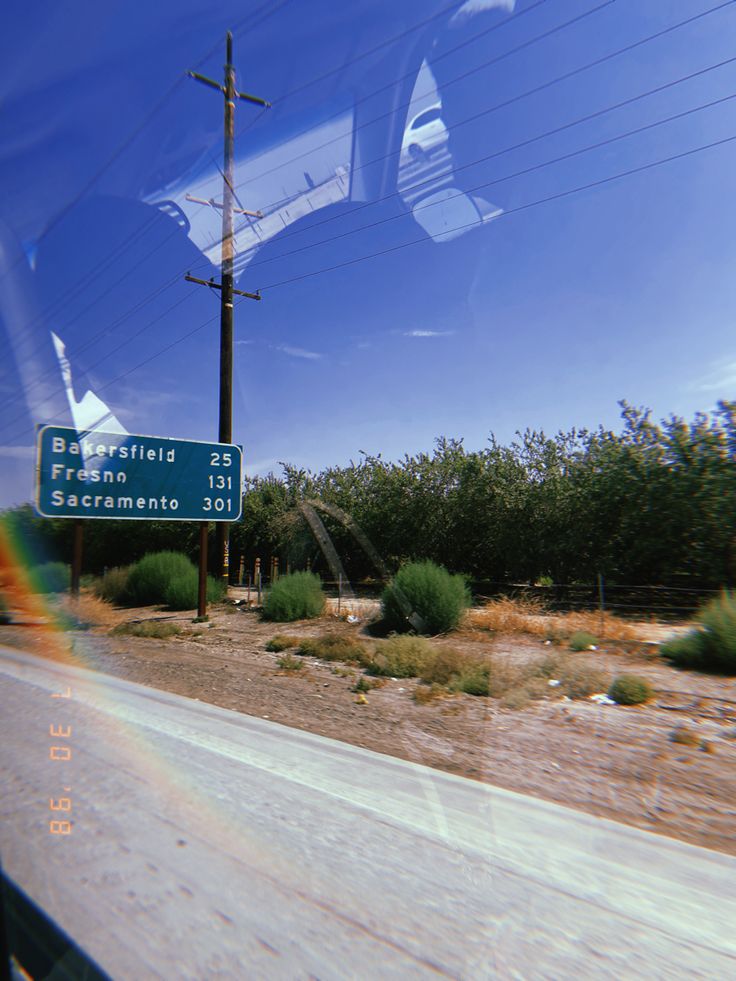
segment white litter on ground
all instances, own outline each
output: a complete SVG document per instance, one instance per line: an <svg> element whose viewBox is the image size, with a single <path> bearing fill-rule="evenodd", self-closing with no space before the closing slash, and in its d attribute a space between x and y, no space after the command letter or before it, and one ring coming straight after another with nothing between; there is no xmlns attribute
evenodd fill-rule
<svg viewBox="0 0 736 981"><path fill-rule="evenodd" d="M610 698L607 694L603 693L597 693L590 696L590 700L600 705L613 705L617 704L614 700Z"/></svg>

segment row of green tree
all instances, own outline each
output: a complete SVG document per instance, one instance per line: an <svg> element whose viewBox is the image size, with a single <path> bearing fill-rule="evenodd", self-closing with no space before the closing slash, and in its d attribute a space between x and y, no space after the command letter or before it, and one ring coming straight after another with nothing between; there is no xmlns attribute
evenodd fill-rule
<svg viewBox="0 0 736 981"><path fill-rule="evenodd" d="M674 416L657 424L649 413L622 403L622 430L576 430L551 436L528 430L506 447L491 437L483 450L467 450L461 440L438 439L434 450L391 463L378 456L361 456L360 461L315 473L284 464L282 475L249 479L245 488L243 518L231 531L232 568L236 573L243 554L248 570L259 556L265 578L271 556L279 556L281 569L311 566L330 576L315 540L297 505L304 500L317 500L339 507L361 526L389 570L408 560L429 559L479 580L533 582L545 575L560 583L591 582L600 571L609 582L640 584L685 582L701 588L735 584L736 568L736 402L720 402L714 412L696 415L691 423ZM174 548L196 557L198 527L171 523L98 521L86 523L84 564L90 571L130 563L146 552ZM36 519L26 507L6 515L17 535L37 551L36 559L67 557L72 546L69 521ZM332 517L322 516L351 580L376 574L375 566L350 531Z"/></svg>

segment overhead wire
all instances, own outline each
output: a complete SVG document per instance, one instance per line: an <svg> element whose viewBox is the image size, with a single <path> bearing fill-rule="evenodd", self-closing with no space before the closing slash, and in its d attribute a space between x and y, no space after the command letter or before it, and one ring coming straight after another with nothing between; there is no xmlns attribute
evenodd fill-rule
<svg viewBox="0 0 736 981"><path fill-rule="evenodd" d="M23 330L31 329L40 322L52 316L59 306L67 303L85 289L87 279L104 271L114 262L148 229L154 224L160 213L157 209L144 225L134 230L110 253L89 270L75 283L69 286L43 309L36 314L23 326ZM53 228L75 208L99 179L133 142L184 79L182 75L170 88L138 125L79 192L45 228L36 242L36 248L43 241ZM251 15L236 22L236 32L247 20L251 28L259 25L293 0L284 0L275 4L270 0ZM220 46L218 41L210 50L195 63L194 67L199 69ZM175 228L153 251L163 247L179 230ZM83 313L108 294L107 289L88 305ZM22 260L20 256L2 276L8 275ZM264 16L254 22L251 17L265 10ZM45 372L34 383L40 382L49 372ZM261 118L265 110L261 110L254 122ZM115 285L130 274L126 273Z"/></svg>
<svg viewBox="0 0 736 981"><path fill-rule="evenodd" d="M736 61L735 56L675 79L649 90L613 104L500 150L455 169L454 173L483 161L497 157L606 114L701 76ZM481 183L468 189L468 193L498 184L621 140L732 99L731 95L666 117L557 157L542 162L528 168ZM413 211L390 216L298 248L250 264L250 269L311 249L410 215L436 205L431 203L417 206ZM152 299L175 284L179 277L175 276L139 302L130 310L111 324L95 334L69 355L79 355L115 329L122 322ZM111 286L110 291L130 275L158 249L158 244ZM38 384L54 371L50 369L32 383ZM66 324L67 328L79 318L80 314ZM91 306L103 297L97 297ZM412 190L416 189L420 185L412 185Z"/></svg>
<svg viewBox="0 0 736 981"><path fill-rule="evenodd" d="M178 89L186 76L179 73L176 79L156 102L141 121L115 149L105 161L72 197L67 203L45 226L36 241L36 246L70 213L98 182L101 178L120 158ZM268 0L259 8L236 23L241 27L247 20L251 26L258 26L292 0L283 0L279 3L274 4L273 0ZM195 69L201 67L215 52L220 47L221 41L217 41L194 65ZM22 255L4 271L0 279L4 278L23 260ZM272 11L266 11L262 17L254 23L251 19L269 7L273 7Z"/></svg>
<svg viewBox="0 0 736 981"><path fill-rule="evenodd" d="M736 0L727 0L725 2L622 47L601 57L546 81L494 105L485 108L453 125L454 129L517 103L564 81L568 80L654 40L690 24L694 21L734 4ZM354 173L363 167L371 166L399 152L400 148L355 168ZM354 212L396 196L393 192L380 199L356 206ZM288 229L280 237L281 241L294 235L303 233L307 229ZM340 216L329 216L319 221L311 224L310 229L334 220ZM466 166L471 166L491 157L479 159ZM235 234L244 227L242 224ZM464 165L456 170L465 169Z"/></svg>
<svg viewBox="0 0 736 981"><path fill-rule="evenodd" d="M609 54L605 56L601 59L597 59L596 62L592 62L587 65L575 70L571 73L567 73L565 77L570 77L571 74L575 74L582 70L586 70L596 64L600 63L618 55L624 52L647 42L663 35L664 34L690 23L708 14L727 6L734 2L734 0L728 0L728 2L720 4L715 7L711 8L683 21L679 22L678 24L672 25L662 31L657 32L653 35L649 35L649 36L623 48ZM497 155L501 153L508 152L510 148L505 149L497 152L497 153L489 155L485 158L478 158L480 159L464 166L471 166L483 159L488 159L489 157ZM598 112L599 113L592 114L588 117L583 117L583 119L592 118L603 113L604 112L611 111L611 109L616 107L609 107ZM154 295L158 295L162 290L167 288L175 282L177 278L174 278L171 282L165 285L164 287L160 287L156 290ZM680 80L676 80L673 82L669 83L665 86L658 87L657 89L651 90L652 94L654 92L670 86L676 84ZM631 101L635 101L636 99L645 97L645 94L643 94L632 98L632 100L626 100L622 103L617 104L617 106L627 104ZM712 68L718 66L711 66L710 68L702 70L701 72L692 73L691 76L684 76L683 79L686 79L692 77L705 71L712 70ZM573 121L572 123L566 124L562 127L558 128L561 129L568 128L572 125L576 125L578 121ZM144 301L141 301L130 313L134 312L141 307L140 306L144 305ZM92 343L96 342L96 338L84 345L85 351ZM276 288L276 285L284 285L282 284L272 284L263 288L266 289ZM517 100L520 98L526 97L529 93L524 93L514 98ZM366 207L371 206L378 202L370 202L360 207ZM559 78L544 84L554 84L561 79ZM541 136L537 136L532 138L529 142L533 142L534 140L542 138ZM497 107L492 107L483 111L485 113L492 110ZM316 224L321 224L332 219L327 218L322 222ZM541 134L544 135L552 135L550 134L557 131L549 131L549 134ZM576 153L585 152L585 147L584 149L576 152ZM510 179L512 175L508 175L510 176L500 179ZM402 247L415 243L405 243ZM133 336L137 336L142 331L139 331ZM293 230L292 234L295 233L300 230ZM364 227L373 227L373 225L363 226ZM623 134L622 136L617 137L617 139L623 138ZM264 263L255 263L252 265L262 264ZM120 349L120 346L114 350L116 351ZM275 258L284 257L282 256L272 257ZM103 334L110 331L102 331ZM364 258L370 258L374 256L369 256ZM317 271L317 272L313 274L317 274L321 271ZM289 233L288 234L283 237L288 237ZM315 243L319 245L324 243ZM555 162L557 161L551 161L548 163ZM654 125L658 125L662 123L658 123ZM355 231L362 230L363 229L358 229ZM98 303L98 300L93 301ZM511 213L507 211L506 214ZM486 184L481 186L487 186ZM357 207L355 210L359 210ZM313 224L311 227L315 227ZM304 278L303 276L298 278ZM372 223L375 224L380 224L378 223ZM269 260L263 260L266 261L271 261ZM321 270L324 271L329 271L327 270ZM727 60L724 64L728 62ZM286 253L285 255L290 253Z"/></svg>
<svg viewBox="0 0 736 981"><path fill-rule="evenodd" d="M693 16L668 27L654 34L648 36L607 55L600 59L598 59L583 66L580 66L572 71L549 81L526 92L520 94L507 101L485 109L479 113L457 123L458 127L474 120L482 116L520 100L538 92L543 89L574 76L580 72L588 70L593 67L619 55L649 42L670 32L691 23L696 20L715 12L736 2L736 0L726 0L726 2L717 5L699 13ZM508 23L512 17L504 21L483 32L479 35L474 35L472 38L465 41L460 45L456 46L443 54L444 56L453 52L458 48L475 40L479 37ZM261 21L272 15L288 3L291 0L283 0L282 3L272 7L264 16ZM541 4L545 0L539 0L539 2L528 7L514 16L520 16L530 11ZM281 242L285 238L289 237L293 234L301 234L305 229L293 229L288 231L281 238ZM394 195L388 195L378 201L368 202L362 206L358 206L355 210L359 210L363 207L369 207L381 201L393 196ZM368 166L384 159L397 151L392 152L367 163L361 166ZM210 57L213 52L216 48L216 46L196 64L199 66ZM257 121L261 118L266 110L262 110L258 117L251 122L251 125L255 125ZM331 216L316 224L318 225L333 220L337 216ZM411 28L394 37L402 37L411 32ZM443 8L442 13L446 13L448 10L454 8L455 3L447 8ZM586 16L590 13L602 8L594 8L593 11L589 11L580 16ZM421 22L418 26L422 26L427 23L431 18ZM533 43L534 39L530 39L524 46ZM375 92L363 98L373 97L376 93ZM262 10L270 5L264 4L260 9ZM246 226L242 226L236 230L235 235L240 230ZM353 61L359 60L362 55L358 55ZM395 85L401 79L388 84ZM244 183L236 185L236 187L242 187ZM219 243L215 242L213 245L221 244L221 238ZM559 30L562 25L559 25L555 30ZM462 169L467 166L471 166L473 164L466 164ZM333 72L340 70L336 68L331 71ZM609 4L615 0L608 0ZM174 231L169 238L173 237ZM605 6L608 4L604 4L600 6ZM499 57L505 57L505 54ZM354 169L357 171L360 167ZM457 171L462 168L456 168ZM315 224L310 227L314 228ZM161 243L161 246L166 243ZM292 160L287 162L294 162ZM369 125L367 123L363 125ZM475 162L481 162L479 160ZM298 157L293 159L298 159Z"/></svg>
<svg viewBox="0 0 736 981"><path fill-rule="evenodd" d="M696 153L722 146L736 140L736 135L733 135L625 171L515 207L505 210L492 219L496 221L540 205L567 197L573 194L603 186L614 181L643 172L662 165L691 156ZM422 237L408 242L336 264L317 270L260 287L261 293L320 275L398 251L426 241L426 237ZM478 222L474 221L446 229L445 234L479 226Z"/></svg>
<svg viewBox="0 0 736 981"><path fill-rule="evenodd" d="M445 8L437 14L432 17L419 22L419 24L411 28L406 29L398 34L376 46L369 52L361 53L342 66L334 69L327 73L323 73L323 76L318 76L318 79L335 72L343 69L349 65L359 60L368 54L380 49L399 38L403 37L426 24L451 10L461 6L457 1ZM548 0L537 0L537 1L513 16L517 17L527 13L546 2ZM48 309L36 315L26 327L27 328L33 326L40 320L44 319L48 314ZM163 247L176 233L178 229L173 229L171 234L164 239L152 252L154 252ZM270 10L266 16L271 16L276 10L280 9L292 0L283 0L283 2ZM70 298L78 293L80 289L84 289L84 278L78 282L77 287L73 287L74 291L69 297ZM262 109L258 115L250 123L248 128L255 125L262 117L267 110ZM201 66L211 55L215 49L214 48L198 62L196 67ZM109 293L109 290L105 290L93 303L95 303ZM138 230L130 235L129 238L132 241L139 234ZM215 241L210 248L215 247L222 244L222 237L219 241ZM39 377L35 382L38 383L49 374L48 370L44 375ZM95 335L95 340L108 331L104 330ZM508 22L506 21L501 23L503 24L493 25L492 31ZM119 247L124 250L124 246L131 243L127 240ZM126 273L118 282L127 277L130 273ZM466 44L475 39L475 37L463 43ZM151 217L151 222L155 221L156 215ZM309 85L317 79L314 79L305 84ZM91 304L82 312L86 312L92 304ZM615 0L607 0L607 3L611 3ZM88 348L91 344L87 344L84 349ZM264 8L269 4L263 4ZM79 353L78 351L69 353ZM192 266L192 268L197 268L196 266ZM265 15L262 20L266 19ZM488 33L486 30L483 34ZM106 264L104 268L108 268ZM86 275L90 275L93 273L89 273Z"/></svg>
<svg viewBox="0 0 736 981"><path fill-rule="evenodd" d="M288 251L283 253L250 263L248 267L249 272L256 268L291 256L400 219L413 217L417 212L442 205L473 192L526 175L591 151L613 144L622 140L735 99L736 92L728 95L670 115L597 142L541 162L526 168L480 183L441 200L416 206L410 211L388 216ZM574 122L539 135L521 143L499 151L489 156L496 157L585 121L598 117L619 107L641 99L651 93L644 93L634 98L597 112ZM735 57L714 67L736 61ZM685 80L681 79L676 83L669 83L668 87ZM661 91L665 87L660 87L653 92Z"/></svg>
<svg viewBox="0 0 736 981"><path fill-rule="evenodd" d="M601 187L616 181L710 150L736 142L736 134L733 134L635 167L522 204L505 211L492 220L497 221L515 214L519 214L548 203L564 199L576 194ZM288 285L387 255L426 241L424 237L355 258L261 287L262 292L282 288ZM219 313L168 344L136 365L97 387L102 390L130 375L135 371L159 357L218 319ZM477 221L447 229L446 233L477 227ZM28 427L14 436L13 440L33 431L33 427Z"/></svg>
<svg viewBox="0 0 736 981"><path fill-rule="evenodd" d="M498 63L572 26L614 4L617 0L604 0L598 5L515 46L484 61L478 65L445 82L445 88L468 77L474 73ZM390 117L410 106L414 97L407 102L401 103L390 110L363 122L358 126L354 127L273 167L235 185L239 189L267 175L271 176L275 172L303 158L342 140L352 136L358 131ZM434 59L435 63L468 45L507 25L517 18L537 8L543 0L480 32L448 49ZM401 82L415 75L415 71L411 70L373 91L353 101L353 108L372 99L383 91L394 88ZM344 114L344 110L321 121L321 125ZM248 159L250 164L266 154L260 154ZM306 130L297 135L304 135L311 130ZM731 4L736 0L727 0Z"/></svg>

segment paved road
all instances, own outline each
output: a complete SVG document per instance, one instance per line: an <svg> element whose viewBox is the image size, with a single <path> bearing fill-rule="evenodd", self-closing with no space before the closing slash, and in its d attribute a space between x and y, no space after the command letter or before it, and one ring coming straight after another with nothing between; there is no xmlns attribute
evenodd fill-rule
<svg viewBox="0 0 736 981"><path fill-rule="evenodd" d="M106 676L0 649L3 702L0 743L3 784L0 847L7 872L116 979L165 979L526 978L736 978L736 859L296 730ZM72 834L49 834L49 797L71 799ZM70 744L69 760L50 760L50 746ZM71 726L71 736L49 737L49 726Z"/></svg>

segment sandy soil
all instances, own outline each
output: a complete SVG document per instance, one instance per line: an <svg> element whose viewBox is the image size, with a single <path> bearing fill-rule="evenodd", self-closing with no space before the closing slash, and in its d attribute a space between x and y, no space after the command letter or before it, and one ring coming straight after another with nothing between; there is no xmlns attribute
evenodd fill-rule
<svg viewBox="0 0 736 981"><path fill-rule="evenodd" d="M657 694L652 703L640 707L601 706L589 701L561 701L551 688L549 697L518 711L502 708L497 700L459 694L419 706L412 697L417 681L393 679L368 694L364 705L351 689L361 672L309 659L302 671L280 671L277 655L265 651L265 642L278 632L307 636L332 632L364 638L365 622L347 623L332 616L285 626L261 622L256 612L232 605L215 608L208 624L192 624L192 614L174 614L148 609L111 612L105 625L85 632L66 632L61 642L79 665L486 782L736 855L736 681L671 669L650 644L610 645L590 655L612 674L630 670L649 679ZM434 642L469 651L516 659L548 653L551 648L532 638L465 631ZM60 645L48 643L48 633L31 626L2 626L0 643L59 657ZM180 625L182 634L165 640L108 634L113 622L156 619ZM685 724L703 739L708 750L673 743L669 737L676 726Z"/></svg>

